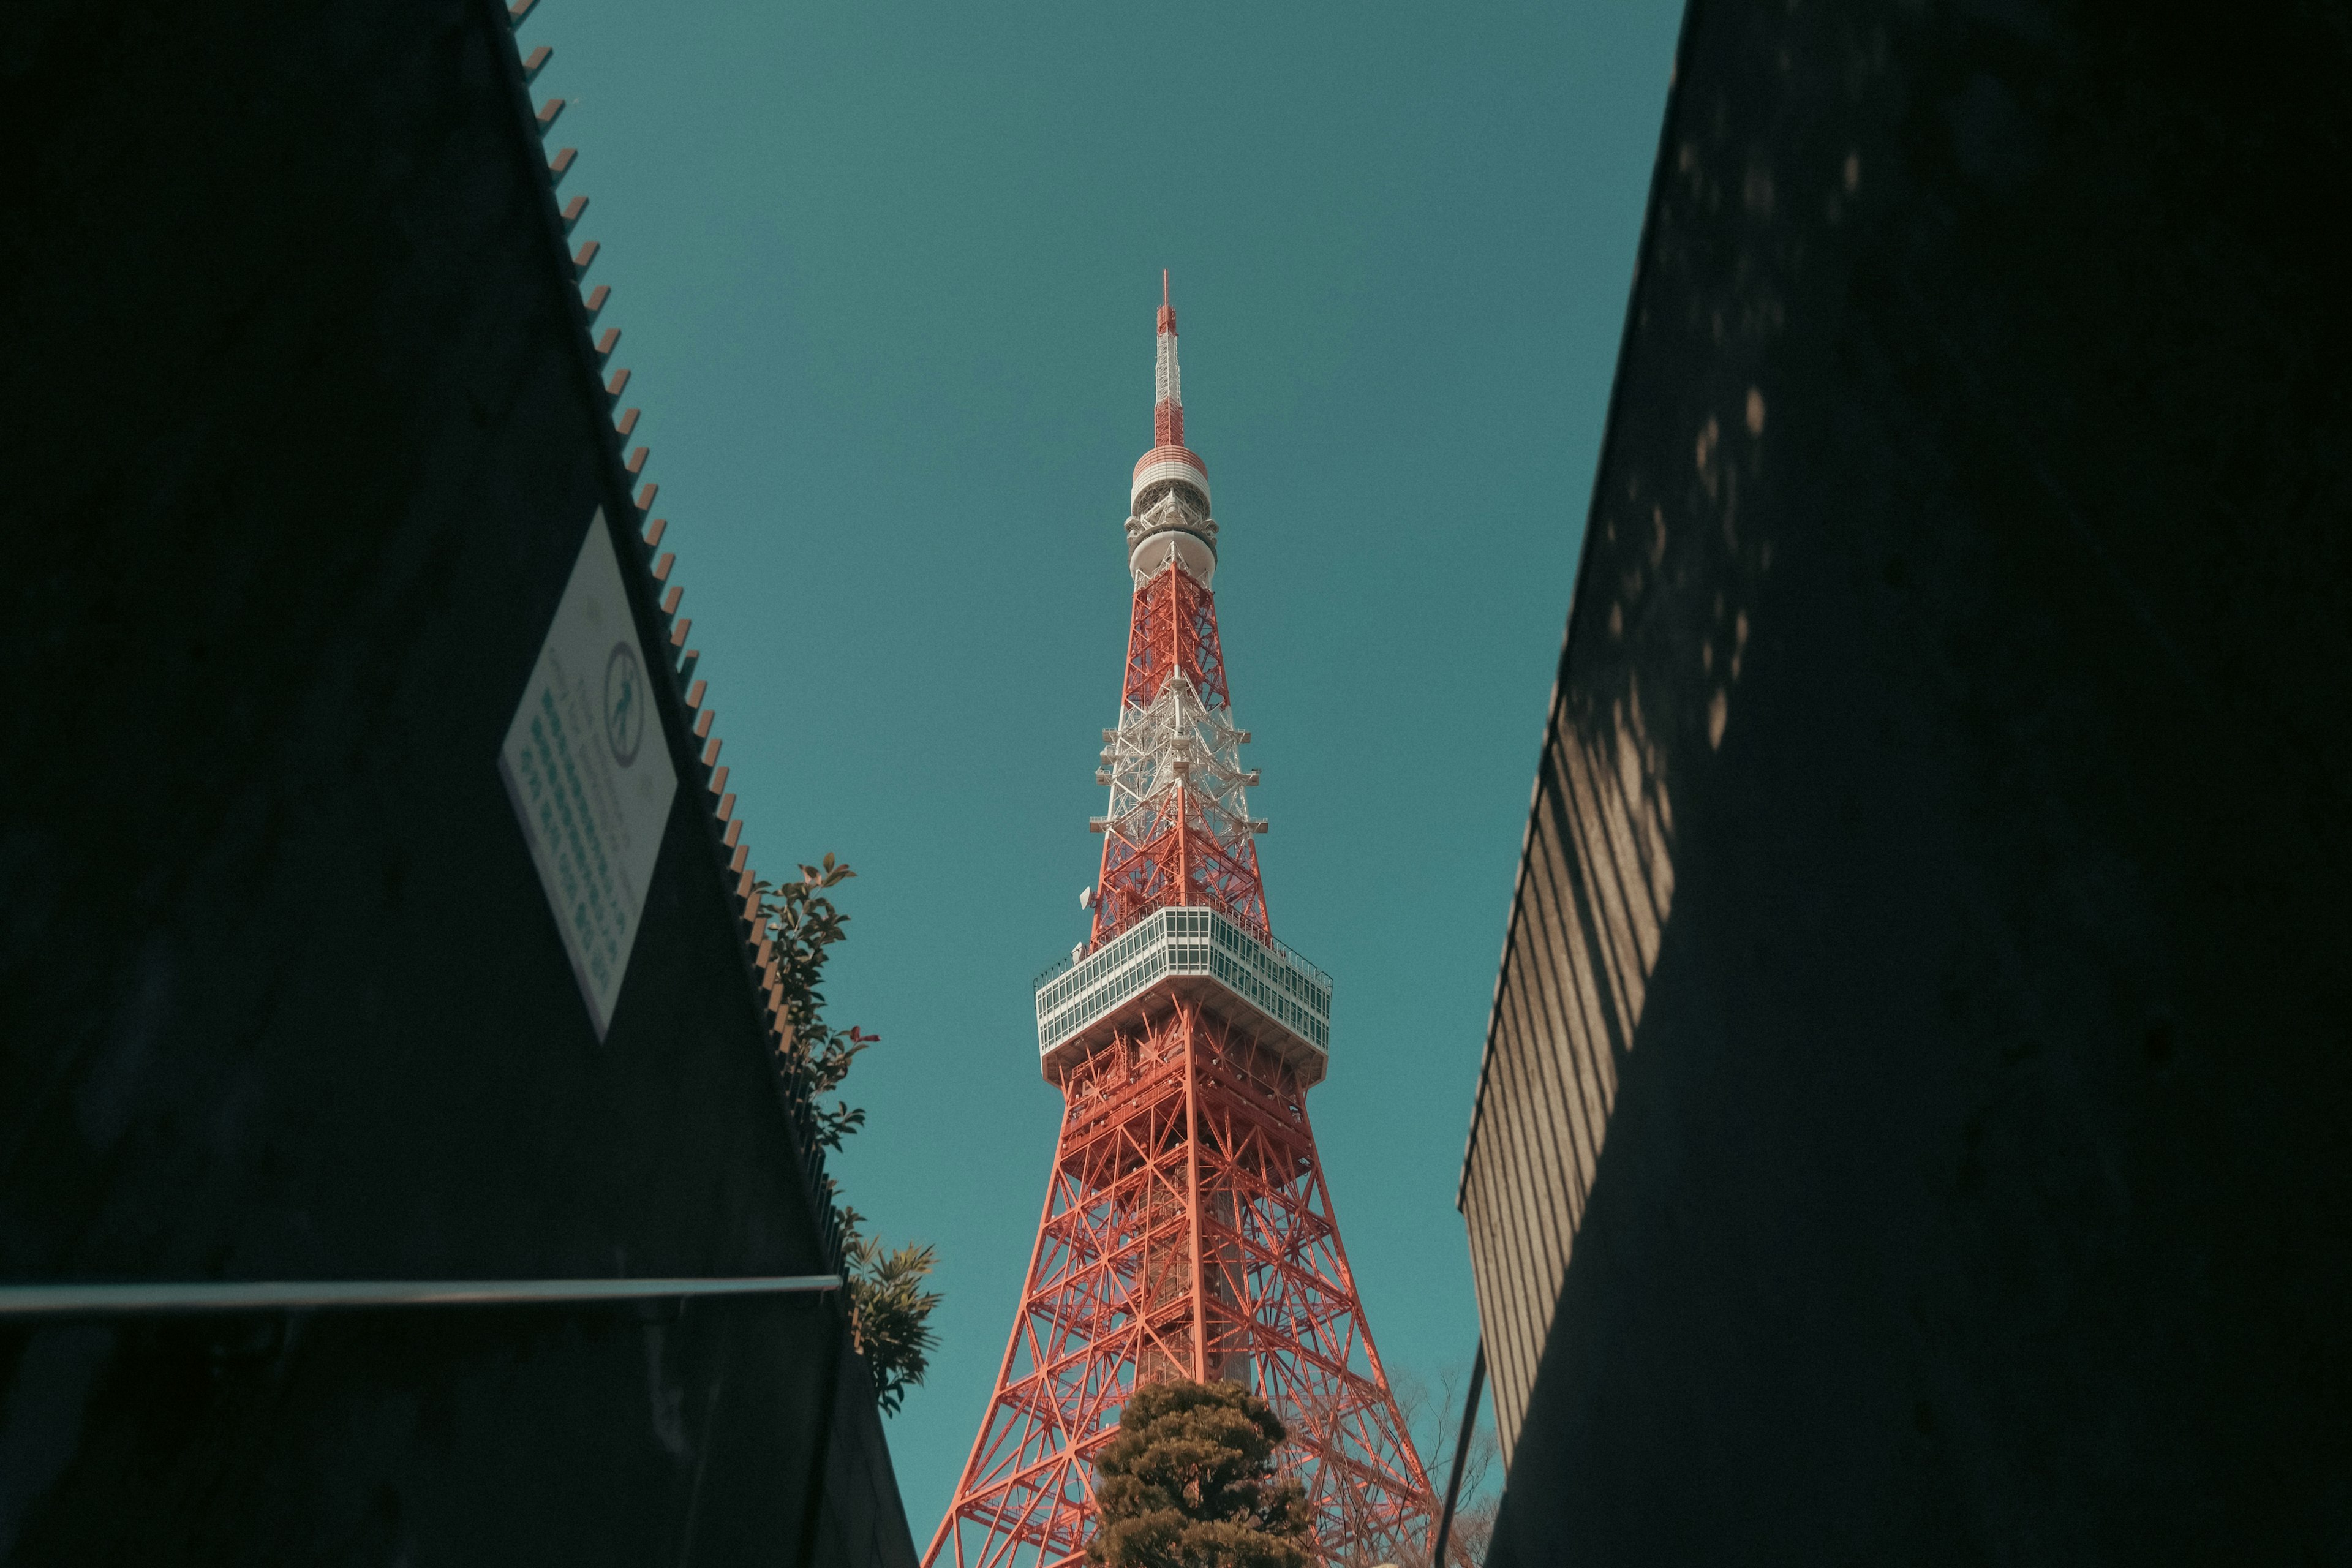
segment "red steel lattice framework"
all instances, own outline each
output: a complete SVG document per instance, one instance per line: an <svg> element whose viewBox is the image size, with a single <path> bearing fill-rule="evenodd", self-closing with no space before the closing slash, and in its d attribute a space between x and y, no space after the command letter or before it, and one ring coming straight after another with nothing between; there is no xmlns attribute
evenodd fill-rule
<svg viewBox="0 0 2352 1568"><path fill-rule="evenodd" d="M1039 987L1040 1053L1066 1103L1043 1215L1016 1320L991 1401L950 1508L925 1555L926 1568L1055 1568L1081 1558L1093 1527L1093 1462L1136 1384L1169 1375L1235 1380L1268 1397L1291 1431L1282 1462L1307 1485L1322 1562L1425 1563L1435 1515L1430 1487L1381 1371L1349 1269L1305 1106L1306 1091L1321 1078L1328 982L1271 938L1245 792L1257 776L1240 768L1211 590L1216 552L1204 466L1183 445L1173 313L1162 294L1155 447L1137 467L1128 530L1135 592L1119 729L1106 731L1101 781L1112 790L1090 942Z"/></svg>
<svg viewBox="0 0 2352 1568"><path fill-rule="evenodd" d="M1113 938L1153 910L1172 905L1210 905L1228 910L1263 941L1271 936L1254 838L1245 823L1232 830L1220 822L1215 794L1206 789L1197 763L1167 790L1144 797L1138 809L1108 820L1095 907L1094 946ZM1172 676L1181 676L1208 714L1229 707L1212 592L1188 572L1181 559L1172 559L1141 584L1133 599L1122 714L1148 712Z"/></svg>

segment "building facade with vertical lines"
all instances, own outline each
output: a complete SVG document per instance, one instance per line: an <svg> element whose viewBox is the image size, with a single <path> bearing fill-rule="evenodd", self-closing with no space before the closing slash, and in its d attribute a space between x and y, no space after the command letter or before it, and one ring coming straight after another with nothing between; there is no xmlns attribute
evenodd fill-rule
<svg viewBox="0 0 2352 1568"><path fill-rule="evenodd" d="M2352 821L2351 395L2332 346L2347 333L2341 257L2303 213L2352 132L2345 30L2314 11L2255 4L2217 29L2164 30L2137 13L2060 4L1743 6L1693 0L1686 12L1485 1042L1459 1191L1507 1477L1486 1568L1556 1563L2336 1562L2352 1560L2352 1166L2342 1151L2352 1116L2352 908L2342 896Z"/></svg>
<svg viewBox="0 0 2352 1568"><path fill-rule="evenodd" d="M1672 899L1671 810L1634 711L1611 713L1596 735L1579 724L1555 688L1517 876L1458 1203L1468 1227L1500 1445L1507 1466L1527 1407L1615 1097L1619 1063L1628 1048Z"/></svg>

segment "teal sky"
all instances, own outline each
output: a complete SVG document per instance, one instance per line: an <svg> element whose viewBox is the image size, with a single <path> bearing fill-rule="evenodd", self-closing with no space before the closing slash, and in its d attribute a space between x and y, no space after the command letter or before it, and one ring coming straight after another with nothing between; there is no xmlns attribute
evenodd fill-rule
<svg viewBox="0 0 2352 1568"><path fill-rule="evenodd" d="M1265 783L1252 794L1274 928L1336 980L1331 1075L1309 1107L1369 1320L1389 1368L1429 1382L1465 1368L1477 1333L1454 1186L1542 721L1574 571L1681 8L1668 0L1448 6L774 5L545 0L520 37L555 49L533 95L571 99L553 140L581 150L562 193L592 198L575 239L593 238L651 463L756 866L772 872L834 850L855 864L831 1016L882 1034L848 1085L872 1122L834 1168L879 1235L938 1246L942 1352L888 1433L919 1547L945 1506L1001 1357L1042 1202L1059 1102L1037 1074L1029 981L1083 933L1099 730L1115 721L1129 595L1121 531L1129 468L1150 442L1154 307L1169 268L1181 331L1188 442L1209 464L1222 532L1217 598L1234 706Z"/></svg>

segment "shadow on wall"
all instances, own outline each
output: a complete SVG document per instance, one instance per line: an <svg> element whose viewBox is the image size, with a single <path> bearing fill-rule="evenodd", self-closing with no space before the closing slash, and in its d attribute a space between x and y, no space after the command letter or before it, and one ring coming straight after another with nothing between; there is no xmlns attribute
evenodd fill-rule
<svg viewBox="0 0 2352 1568"><path fill-rule="evenodd" d="M1772 566L1773 544L1742 517L1742 494L1766 476L1769 405L1765 389L1740 374L1783 330L1780 274L1802 263L1806 242L1780 205L1780 182L1764 155L1691 136L1675 144L1656 173L1653 213L1711 215L1734 205L1740 252L1727 288L1676 290L1684 307L1664 313L1655 279L1683 281L1711 262L1716 232L1664 222L1646 238L1626 342L1671 341L1713 367L1685 383L1686 399L1628 402L1622 363L1610 424L1572 616L1553 691L1457 1200L1466 1218L1505 1463L1517 1439L1615 1104L1620 1071L1635 1037L1675 901L1676 828L1671 757L1712 758L1733 724L1738 689L1754 658L1756 591ZM1858 157L1809 177L1819 221L1834 226L1860 183ZM1654 458L1661 452L1687 454L1687 464Z"/></svg>
<svg viewBox="0 0 2352 1568"><path fill-rule="evenodd" d="M2125 10L2037 2L1744 8L1697 1L1688 20L1495 1000L1461 1191L1511 1486L1496 1526L1497 1562L2343 1560L2352 1196L2346 782L2352 691L2341 258L2308 220L2311 195L2352 138L2352 34L2322 8L2258 5L2193 34Z"/></svg>

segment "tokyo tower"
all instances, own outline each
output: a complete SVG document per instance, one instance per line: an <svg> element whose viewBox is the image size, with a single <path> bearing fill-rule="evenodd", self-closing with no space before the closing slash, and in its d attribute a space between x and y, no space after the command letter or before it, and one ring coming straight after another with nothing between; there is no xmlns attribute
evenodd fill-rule
<svg viewBox="0 0 2352 1568"><path fill-rule="evenodd" d="M1212 592L1219 549L1204 464L1185 446L1175 322L1164 279L1159 319L1155 443L1135 467L1125 530L1134 591L1118 728L1105 731L1097 783L1109 789L1099 879L1081 898L1093 913L1090 939L1039 981L1035 999L1042 1069L1066 1100L1039 1233L992 1396L950 1507L923 1560L929 1568L1050 1568L1081 1560L1094 1526L1093 1463L1137 1384L1171 1376L1237 1382L1267 1398L1291 1434L1278 1458L1304 1484L1316 1518L1318 1561L1346 1564L1425 1563L1435 1519L1430 1487L1381 1368L1344 1251L1307 1111L1306 1093L1326 1075L1331 981L1272 936L1246 794L1259 776L1242 765Z"/></svg>

